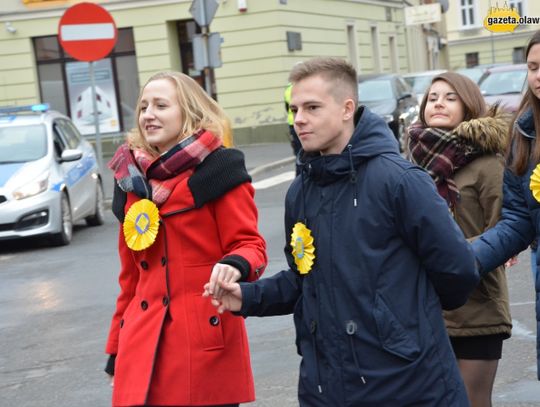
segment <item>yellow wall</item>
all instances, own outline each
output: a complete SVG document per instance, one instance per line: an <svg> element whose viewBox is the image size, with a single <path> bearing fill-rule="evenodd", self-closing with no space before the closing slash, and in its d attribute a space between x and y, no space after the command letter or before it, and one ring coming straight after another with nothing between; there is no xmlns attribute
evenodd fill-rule
<svg viewBox="0 0 540 407"><path fill-rule="evenodd" d="M540 26L536 25L520 26L513 32L505 33L492 33L483 26L483 21L488 13L490 3L486 0L476 0L476 27L464 29L461 24L460 9L457 4L451 6L445 15L447 28L449 50L450 70L466 67L465 53L479 52L479 64L502 63L512 63L512 52L514 48L526 46L529 38ZM531 0L522 2L525 7L523 15L530 17L540 17L540 2ZM504 5L505 1L499 1L500 7ZM496 1L491 1L492 6L496 6Z"/></svg>
<svg viewBox="0 0 540 407"><path fill-rule="evenodd" d="M220 33L224 40L222 47L223 66L215 70L218 100L230 117L235 128L250 128L286 122L283 93L291 67L298 61L321 55L348 58L347 23L355 20L359 66L362 73L373 72L373 64L370 25L378 25L381 44L382 72L390 72L388 36L394 35L397 41L400 72L406 72L408 65L404 31L402 4L396 2L339 0L289 0L287 5L282 5L276 0L247 0L248 10L244 13L238 12L236 0L220 0L220 5L211 26L211 31ZM65 9L78 1L64 1L53 7L23 7L20 0L2 0L6 13L0 16L0 105L33 103L39 101L39 90L31 37L56 34L58 22ZM189 12L192 0L154 0L127 2L110 0L100 2L113 16L118 28L133 27L140 84L144 84L150 75L160 70L180 69L179 52L174 21L192 18ZM303 50L291 52L287 50L286 31L301 32ZM5 21L10 21L18 31L13 35L2 28ZM387 21L386 7L390 9L391 21Z"/></svg>

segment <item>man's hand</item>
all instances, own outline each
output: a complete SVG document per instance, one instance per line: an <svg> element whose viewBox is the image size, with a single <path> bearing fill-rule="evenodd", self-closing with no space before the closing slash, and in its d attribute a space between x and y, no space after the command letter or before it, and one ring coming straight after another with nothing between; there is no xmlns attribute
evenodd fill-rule
<svg viewBox="0 0 540 407"><path fill-rule="evenodd" d="M211 282L205 284L204 289L203 296L208 297L212 296L212 303L217 309L218 313L222 313L227 310L230 311L240 311L242 304L242 293L239 284L235 282L231 283L222 281L218 283L220 288L219 292L221 296L217 297L211 294L209 290Z"/></svg>
<svg viewBox="0 0 540 407"><path fill-rule="evenodd" d="M208 285L207 289L205 284L205 289L212 297L216 299L220 299L222 294L222 289L219 283L233 283L237 281L241 278L241 272L236 268L232 266L226 264L216 263L213 268Z"/></svg>
<svg viewBox="0 0 540 407"><path fill-rule="evenodd" d="M518 263L518 259L517 256L513 256L513 257L507 260L504 265L505 265L505 268L508 268L513 266L517 264Z"/></svg>

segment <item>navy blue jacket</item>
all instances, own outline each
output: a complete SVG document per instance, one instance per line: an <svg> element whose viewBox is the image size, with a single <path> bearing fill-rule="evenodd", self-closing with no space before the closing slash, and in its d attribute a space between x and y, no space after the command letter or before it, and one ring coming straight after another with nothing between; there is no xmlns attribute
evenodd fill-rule
<svg viewBox="0 0 540 407"><path fill-rule="evenodd" d="M241 314L262 316L294 313L297 350L302 357L299 382L300 406L400 406L469 406L468 400L443 322L441 307L454 308L463 305L479 279L470 247L451 217L446 204L438 194L429 175L400 156L395 138L383 120L364 107L349 145L342 154L305 157L302 174L293 181L287 194L285 212L286 254L290 269L251 284L241 284L243 299ZM313 270L301 276L296 269L290 245L292 227L298 221L305 222L314 235L315 259Z"/></svg>
<svg viewBox="0 0 540 407"><path fill-rule="evenodd" d="M531 175L537 164L530 162L524 175L520 176L516 175L508 169L505 170L503 186L503 203L501 219L495 226L482 234L478 239L473 242L473 249L482 273L490 271L502 264L508 259L526 249L534 239L540 239L540 203L534 198L530 189L530 181ZM532 110L528 110L515 121L514 128L523 137L529 138L533 147L536 139ZM536 292L536 308L537 332L540 332L540 278L536 272L535 288ZM537 376L540 381L540 338L537 334ZM540 254L537 246L536 252L537 264L537 271L540 266Z"/></svg>

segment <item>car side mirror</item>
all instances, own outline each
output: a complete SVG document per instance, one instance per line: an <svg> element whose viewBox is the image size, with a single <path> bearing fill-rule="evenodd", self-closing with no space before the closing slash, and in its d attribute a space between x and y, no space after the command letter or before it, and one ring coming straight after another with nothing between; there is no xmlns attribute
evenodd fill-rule
<svg viewBox="0 0 540 407"><path fill-rule="evenodd" d="M64 162L69 162L76 161L82 158L83 152L77 149L67 149L62 152L61 157L61 161Z"/></svg>

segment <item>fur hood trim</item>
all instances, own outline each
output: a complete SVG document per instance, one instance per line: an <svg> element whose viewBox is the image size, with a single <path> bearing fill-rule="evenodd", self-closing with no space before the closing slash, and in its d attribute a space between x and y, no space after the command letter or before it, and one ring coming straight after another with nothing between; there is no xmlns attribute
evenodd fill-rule
<svg viewBox="0 0 540 407"><path fill-rule="evenodd" d="M497 105L493 105L489 110L486 116L468 121L463 122L455 128L454 132L462 139L480 149L485 153L504 153L507 145L509 127L511 118L509 114L503 111L501 107Z"/></svg>

